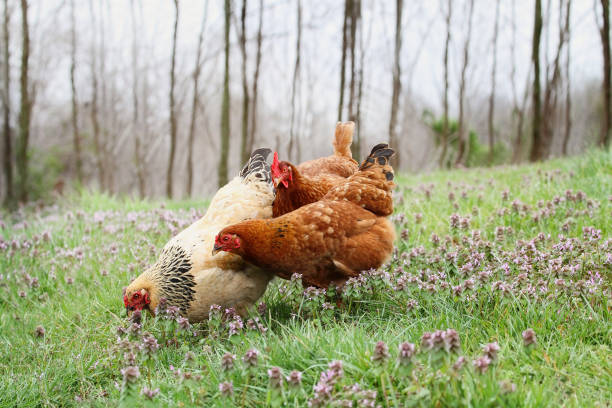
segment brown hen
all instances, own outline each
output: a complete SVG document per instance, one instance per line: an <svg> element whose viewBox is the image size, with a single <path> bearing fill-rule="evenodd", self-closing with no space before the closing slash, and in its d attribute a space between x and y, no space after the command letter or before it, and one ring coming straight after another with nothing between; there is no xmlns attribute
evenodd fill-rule
<svg viewBox="0 0 612 408"><path fill-rule="evenodd" d="M393 151L385 145L377 145L360 167L360 171L338 186L329 191L321 201L309 204L275 219L245 221L225 228L217 235L213 252L224 251L240 255L248 262L274 273L283 279L289 279L293 273L301 273L303 285L327 288L331 283L341 287L350 278L359 275L362 271L379 267L392 255L395 227L384 217L392 212L391 191L394 187L392 169L388 163Z"/></svg>
<svg viewBox="0 0 612 408"><path fill-rule="evenodd" d="M333 187L342 183L358 170L358 164L352 157L350 148L354 130L354 122L343 123L339 122L336 127L334 142L334 154L330 156L307 161L297 166L285 161L279 162L277 152L271 167L271 172L276 191L276 196L273 205L273 216L277 217L292 211L304 205L318 201Z"/></svg>

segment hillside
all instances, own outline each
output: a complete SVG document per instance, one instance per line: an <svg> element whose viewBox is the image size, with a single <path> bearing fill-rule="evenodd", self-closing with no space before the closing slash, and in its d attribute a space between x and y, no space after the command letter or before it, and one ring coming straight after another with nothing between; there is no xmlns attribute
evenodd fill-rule
<svg viewBox="0 0 612 408"><path fill-rule="evenodd" d="M388 268L371 272L347 286L340 309L320 291L302 291L300 283L276 280L270 285L256 314L233 334L224 320L216 318L204 325L181 327L174 319L145 317L141 328L124 335L117 329L127 327L121 296L122 287L149 265L168 238L204 214L205 202L144 202L88 193L65 199L51 207L26 207L14 215L3 214L0 223L0 406L101 406L122 404L136 406L259 406L264 402L275 407L312 405L357 406L607 406L612 399L612 320L610 314L612 294L612 153L591 152L583 156L526 166L444 172L420 176L400 175L395 220L398 230L397 253ZM137 365L140 370L124 370L127 365ZM150 345L135 351L135 344Z"/></svg>

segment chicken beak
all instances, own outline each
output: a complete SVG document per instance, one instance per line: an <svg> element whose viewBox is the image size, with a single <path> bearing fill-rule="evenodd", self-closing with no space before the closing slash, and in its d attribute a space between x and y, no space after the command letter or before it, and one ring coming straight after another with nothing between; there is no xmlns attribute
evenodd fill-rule
<svg viewBox="0 0 612 408"><path fill-rule="evenodd" d="M212 256L215 256L218 252L222 251L222 247L215 244L212 251Z"/></svg>
<svg viewBox="0 0 612 408"><path fill-rule="evenodd" d="M273 184L276 189L282 184L285 188L288 188L289 183L285 177L283 176L279 176L281 177L275 178L273 176Z"/></svg>

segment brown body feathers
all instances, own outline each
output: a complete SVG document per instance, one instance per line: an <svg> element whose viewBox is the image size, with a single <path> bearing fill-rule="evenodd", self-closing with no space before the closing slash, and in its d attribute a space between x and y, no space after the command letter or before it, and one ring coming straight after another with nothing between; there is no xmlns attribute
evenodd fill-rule
<svg viewBox="0 0 612 408"><path fill-rule="evenodd" d="M301 274L304 285L327 287L331 284L341 285L351 277L358 276L362 271L379 267L391 256L395 234L395 228L385 217L393 211L391 191L394 187L392 169L389 165L389 158L394 152L385 145L377 145L363 163L358 172L331 189L320 201L303 206L287 214L268 220L251 220L227 227L218 234L219 248L242 256L247 261L288 280L294 272ZM230 245L223 248L223 237Z"/></svg>
<svg viewBox="0 0 612 408"><path fill-rule="evenodd" d="M352 141L354 126L353 122L337 123L334 141L334 155L308 161L296 166L290 163L275 161L272 166L272 173L275 180L286 180L286 182L275 182L277 188L275 200L273 204L273 216L277 217L299 208L304 205L318 201L333 187L343 183L346 178L354 174L358 169L358 164L352 157L350 148Z"/></svg>

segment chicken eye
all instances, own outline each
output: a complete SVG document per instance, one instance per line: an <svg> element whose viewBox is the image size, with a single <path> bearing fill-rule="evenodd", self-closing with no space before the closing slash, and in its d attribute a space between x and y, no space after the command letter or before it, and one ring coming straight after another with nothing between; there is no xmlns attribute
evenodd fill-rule
<svg viewBox="0 0 612 408"><path fill-rule="evenodd" d="M138 299L140 295L137 293L133 295L134 300L135 299Z"/></svg>
<svg viewBox="0 0 612 408"><path fill-rule="evenodd" d="M223 239L223 241L227 242L229 239L229 237L228 236L224 236Z"/></svg>

